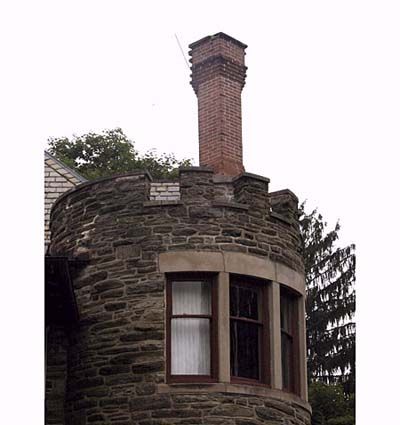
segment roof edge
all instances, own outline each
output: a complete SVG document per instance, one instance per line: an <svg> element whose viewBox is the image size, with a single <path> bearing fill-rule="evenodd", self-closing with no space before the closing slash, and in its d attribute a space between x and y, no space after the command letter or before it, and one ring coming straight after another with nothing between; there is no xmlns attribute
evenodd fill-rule
<svg viewBox="0 0 400 425"><path fill-rule="evenodd" d="M54 160L56 163L65 169L75 177L81 182L83 183L88 181L88 180L77 172L72 169L64 163L52 155L47 151L45 149L44 154L45 152L45 158Z"/></svg>

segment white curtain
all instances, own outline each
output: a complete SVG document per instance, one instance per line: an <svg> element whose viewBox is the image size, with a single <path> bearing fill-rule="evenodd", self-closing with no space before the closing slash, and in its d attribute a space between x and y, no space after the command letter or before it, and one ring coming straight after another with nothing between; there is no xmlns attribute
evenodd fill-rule
<svg viewBox="0 0 400 425"><path fill-rule="evenodd" d="M171 375L210 375L210 321L206 318L174 318L171 323ZM172 297L173 315L192 314L211 314L211 294L209 282L194 281L180 282L172 282Z"/></svg>

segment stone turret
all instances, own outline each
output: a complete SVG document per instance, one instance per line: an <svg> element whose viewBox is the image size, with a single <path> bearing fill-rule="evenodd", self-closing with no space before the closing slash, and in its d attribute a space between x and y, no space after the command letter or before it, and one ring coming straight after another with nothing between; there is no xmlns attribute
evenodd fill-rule
<svg viewBox="0 0 400 425"><path fill-rule="evenodd" d="M71 278L78 314L77 322L61 333L59 327L49 334L48 368L59 368L57 385L48 381L48 391L61 386L65 409L64 424L173 425L183 424L242 425L283 424L310 425L310 409L307 399L305 343L305 284L303 259L300 253L300 239L296 196L288 190L269 193L269 178L243 172L240 155L233 161L203 164L199 167L181 168L178 180L169 182L154 181L147 172L139 171L85 183L61 196L52 208L50 254L80 261L83 265ZM234 92L239 94L244 81L244 44L220 33L191 45L193 65L210 66L199 56L202 48L207 58L217 55L211 72L193 68L193 84L198 96L209 73L216 73L218 80L231 67L243 76ZM56 363L60 352L56 341L63 341L62 352L67 361ZM54 406L48 406L48 418L57 417ZM227 64L231 54L238 63ZM224 156L224 141L218 155Z"/></svg>

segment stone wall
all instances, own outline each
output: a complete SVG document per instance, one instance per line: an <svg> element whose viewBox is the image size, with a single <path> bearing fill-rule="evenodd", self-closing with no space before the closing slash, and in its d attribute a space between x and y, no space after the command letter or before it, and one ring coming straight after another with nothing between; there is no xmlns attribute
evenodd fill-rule
<svg viewBox="0 0 400 425"><path fill-rule="evenodd" d="M64 425L66 384L67 379L67 362L68 340L65 330L61 327L51 327L46 332L46 404L45 408L46 412L46 423L49 425Z"/></svg>
<svg viewBox="0 0 400 425"><path fill-rule="evenodd" d="M242 252L279 262L303 274L303 265L299 250L300 245L298 223L287 219L284 207L277 213L271 214L267 179L249 174L244 174L234 179L216 182L212 171L198 167L181 170L179 181L181 200L151 200L151 177L145 173L136 173L83 184L74 191L61 196L53 207L51 218L52 241L49 252L53 255L66 255L88 260L88 265L73 283L80 316L79 326L72 330L68 358L68 380L66 400L66 423L83 425L94 423L128 425L195 424L219 424L252 425L269 423L304 424L310 419L299 398L297 407L288 401L272 407L274 396L233 395L225 391L206 396L199 394L191 397L189 389L183 389L184 394L176 395L165 392L165 307L164 276L158 269L158 254L167 251L190 250Z"/></svg>
<svg viewBox="0 0 400 425"><path fill-rule="evenodd" d="M260 425L264 424L273 425L302 425L309 424L309 413L304 404L285 401L270 397L251 396L242 394L225 392L212 392L206 391L197 393L156 394L156 386L148 383L145 394L141 394L134 398L130 404L131 414L131 420L139 425L185 424L192 425L202 424L213 425ZM103 415L103 420L107 418Z"/></svg>

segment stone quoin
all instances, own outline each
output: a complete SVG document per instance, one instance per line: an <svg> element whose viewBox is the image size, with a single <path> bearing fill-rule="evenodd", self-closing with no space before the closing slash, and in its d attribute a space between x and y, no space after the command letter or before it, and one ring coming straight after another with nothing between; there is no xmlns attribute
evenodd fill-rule
<svg viewBox="0 0 400 425"><path fill-rule="evenodd" d="M307 400L305 344L305 291L304 264L301 256L297 198L289 189L269 193L269 179L245 172L242 163L240 93L245 81L244 44L222 33L192 43L192 83L199 101L200 167L180 168L179 178L169 182L154 181L145 170L83 183L60 196L53 205L50 220L51 240L49 252L55 282L58 276L65 276L63 299L75 305L69 320L46 320L47 349L46 366L46 424L182 425L195 424L258 425L265 424L310 425L310 407ZM61 308L53 315L68 313Z"/></svg>

